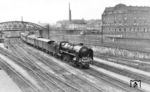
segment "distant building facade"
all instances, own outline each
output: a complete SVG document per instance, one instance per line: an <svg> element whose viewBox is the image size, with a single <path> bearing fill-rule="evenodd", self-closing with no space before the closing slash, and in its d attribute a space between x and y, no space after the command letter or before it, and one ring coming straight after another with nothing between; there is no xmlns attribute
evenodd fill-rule
<svg viewBox="0 0 150 92"><path fill-rule="evenodd" d="M65 29L72 29L72 30L84 27L86 23L86 21L84 20L80 20L78 19L74 20L76 19L72 20L71 21L71 22L67 20L58 21L56 24L57 27L61 27Z"/></svg>
<svg viewBox="0 0 150 92"><path fill-rule="evenodd" d="M121 35L121 37L130 38L140 38L149 39L150 37L150 7L146 7L132 6L127 6L123 4L119 4L114 7L107 7L104 11L102 15L102 30L104 34L115 35Z"/></svg>
<svg viewBox="0 0 150 92"><path fill-rule="evenodd" d="M90 20L87 20L87 30L99 30L99 32L101 32L102 22L100 19L94 19Z"/></svg>
<svg viewBox="0 0 150 92"><path fill-rule="evenodd" d="M59 21L56 23L56 27L61 28L63 28L63 30L67 30L72 32L73 31L78 31L78 33L83 32L90 34L91 33L100 33L101 32L102 22L101 20L97 19L93 20L95 19L91 20L86 20L82 19L80 20L78 19L74 20L76 19L72 20L71 22L69 21L63 20L65 21Z"/></svg>
<svg viewBox="0 0 150 92"><path fill-rule="evenodd" d="M82 33L80 34L89 33L89 34L92 33L99 33L100 32L102 23L101 20L96 19L94 20L95 19L91 20L77 19L72 19L72 15L70 6L70 2L69 5L69 19L67 20L58 21L56 24L56 28L60 31L64 31L65 32L66 31L68 33Z"/></svg>

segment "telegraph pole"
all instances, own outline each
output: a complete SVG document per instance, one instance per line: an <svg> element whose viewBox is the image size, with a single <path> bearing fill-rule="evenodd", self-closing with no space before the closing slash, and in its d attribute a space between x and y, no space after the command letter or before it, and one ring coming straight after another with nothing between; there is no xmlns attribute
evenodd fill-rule
<svg viewBox="0 0 150 92"><path fill-rule="evenodd" d="M22 31L25 32L24 27L23 16L21 16L21 22L23 26L22 27Z"/></svg>
<svg viewBox="0 0 150 92"><path fill-rule="evenodd" d="M101 27L101 43L103 44L103 17L102 17L102 27ZM103 16L103 15L102 15Z"/></svg>
<svg viewBox="0 0 150 92"><path fill-rule="evenodd" d="M23 23L23 16L21 16L21 20Z"/></svg>
<svg viewBox="0 0 150 92"><path fill-rule="evenodd" d="M47 27L48 33L48 38L49 40L49 35L50 31L49 33L50 29L50 25L48 23Z"/></svg>
<svg viewBox="0 0 150 92"><path fill-rule="evenodd" d="M21 18L22 30L20 30L20 35L21 37L21 33L24 32L25 34L25 26L23 20L23 16L21 16Z"/></svg>

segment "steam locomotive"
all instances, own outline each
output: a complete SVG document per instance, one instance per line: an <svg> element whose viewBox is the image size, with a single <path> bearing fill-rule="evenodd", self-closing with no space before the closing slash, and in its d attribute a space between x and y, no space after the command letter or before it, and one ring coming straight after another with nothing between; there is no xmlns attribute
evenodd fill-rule
<svg viewBox="0 0 150 92"><path fill-rule="evenodd" d="M93 51L92 49L87 47L82 44L73 44L66 41L57 42L55 41L43 38L39 38L35 37L32 35L27 35L23 33L21 33L21 39L25 42L33 46L46 52L51 54L52 55L56 57L60 57L62 60L68 62L66 63L71 63L76 66L81 68L85 67L83 68L89 68L89 66L93 61Z"/></svg>

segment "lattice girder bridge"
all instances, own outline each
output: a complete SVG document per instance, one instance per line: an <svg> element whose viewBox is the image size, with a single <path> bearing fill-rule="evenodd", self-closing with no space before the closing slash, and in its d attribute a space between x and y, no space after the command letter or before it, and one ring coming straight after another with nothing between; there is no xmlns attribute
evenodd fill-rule
<svg viewBox="0 0 150 92"><path fill-rule="evenodd" d="M27 31L36 30L34 31L38 30L42 30L46 29L46 28L39 25L31 22L19 21L9 21L5 22L1 22L0 25L0 31L24 31L25 30Z"/></svg>

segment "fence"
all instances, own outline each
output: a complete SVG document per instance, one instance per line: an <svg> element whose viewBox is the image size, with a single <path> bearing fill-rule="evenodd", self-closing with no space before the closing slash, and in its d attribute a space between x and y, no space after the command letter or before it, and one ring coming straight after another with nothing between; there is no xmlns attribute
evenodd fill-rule
<svg viewBox="0 0 150 92"><path fill-rule="evenodd" d="M128 50L135 51L145 52L149 52L150 54L150 40L134 39L126 39L128 38L124 39L126 38L122 39L114 39L108 40L107 38L103 37L103 41L102 43L102 39L101 35L72 35L56 34L51 34L50 36L50 40L51 39L58 41L67 41L75 43L83 43L88 46L93 47L99 47L99 46L112 48L116 48Z"/></svg>

